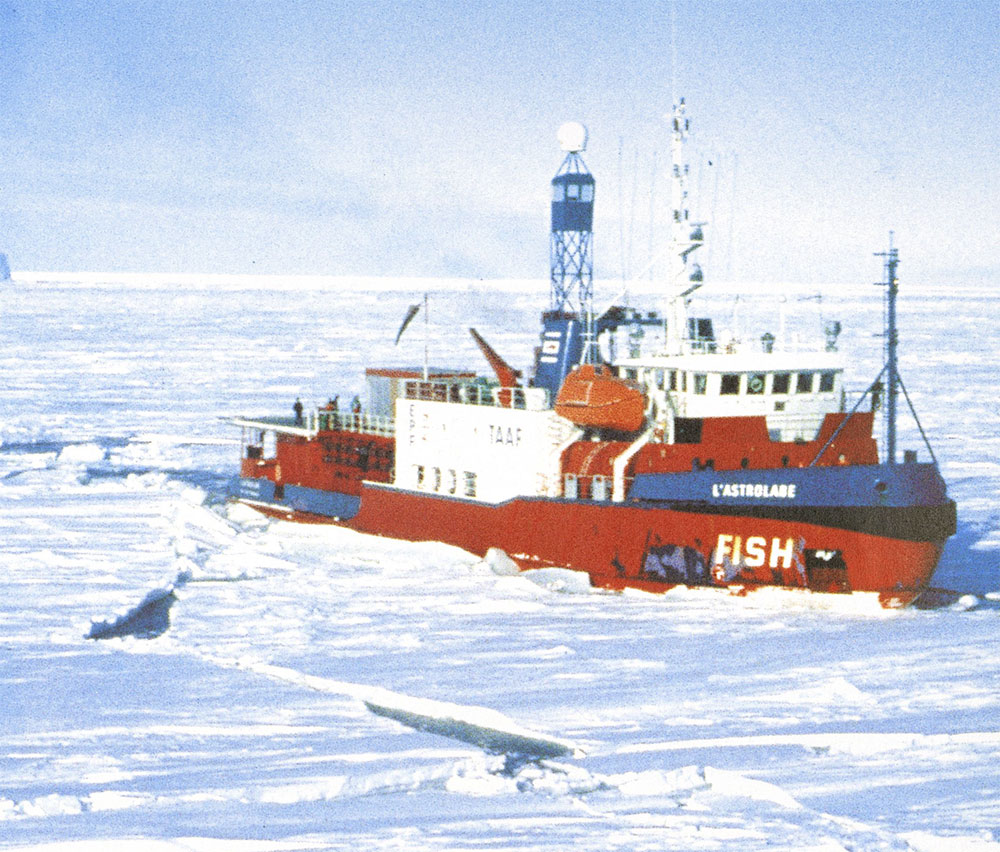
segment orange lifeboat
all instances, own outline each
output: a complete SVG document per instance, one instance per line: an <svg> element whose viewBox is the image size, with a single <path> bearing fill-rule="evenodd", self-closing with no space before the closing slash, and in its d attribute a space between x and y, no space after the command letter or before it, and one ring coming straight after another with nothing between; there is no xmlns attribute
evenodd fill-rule
<svg viewBox="0 0 1000 852"><path fill-rule="evenodd" d="M583 364L576 367L567 375L557 396L554 407L557 414L580 426L613 430L621 432L634 432L641 428L645 418L645 393L636 383L616 377L608 367L601 365Z"/></svg>

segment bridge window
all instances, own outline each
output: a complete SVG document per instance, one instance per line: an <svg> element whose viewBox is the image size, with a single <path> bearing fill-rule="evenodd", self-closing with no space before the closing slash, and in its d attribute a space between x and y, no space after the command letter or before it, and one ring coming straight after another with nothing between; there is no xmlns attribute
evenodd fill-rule
<svg viewBox="0 0 1000 852"><path fill-rule="evenodd" d="M775 373L773 377L772 388L772 393L777 394L786 394L789 392L790 382L790 373Z"/></svg>
<svg viewBox="0 0 1000 852"><path fill-rule="evenodd" d="M721 378L720 395L739 395L741 378L740 374L723 374Z"/></svg>
<svg viewBox="0 0 1000 852"><path fill-rule="evenodd" d="M693 373L693 392L696 394L703 395L706 393L707 385L707 378L706 374L700 373Z"/></svg>
<svg viewBox="0 0 1000 852"><path fill-rule="evenodd" d="M568 183L566 187L567 200L579 200L580 188L579 184L573 183Z"/></svg>
<svg viewBox="0 0 1000 852"><path fill-rule="evenodd" d="M558 202L564 202L565 193L564 184L553 184L553 201Z"/></svg>
<svg viewBox="0 0 1000 852"><path fill-rule="evenodd" d="M669 370L669 391L676 391L678 386L677 383L677 370Z"/></svg>
<svg viewBox="0 0 1000 852"><path fill-rule="evenodd" d="M809 393L812 391L813 379L813 373L809 372L805 372L797 374L796 392L801 394L804 393Z"/></svg>
<svg viewBox="0 0 1000 852"><path fill-rule="evenodd" d="M464 474L464 494L468 497L476 497L476 473L467 471Z"/></svg>
<svg viewBox="0 0 1000 852"><path fill-rule="evenodd" d="M764 394L766 374L762 374L751 374L748 376L747 389L747 394L758 395Z"/></svg>
<svg viewBox="0 0 1000 852"><path fill-rule="evenodd" d="M703 420L700 418L678 418L674 419L675 438L675 442L679 444L697 444L701 442Z"/></svg>
<svg viewBox="0 0 1000 852"><path fill-rule="evenodd" d="M829 372L824 372L820 374L819 388L819 392L823 393L832 392L834 388L835 373L831 371Z"/></svg>
<svg viewBox="0 0 1000 852"><path fill-rule="evenodd" d="M665 375L664 370L658 369L654 371L655 381L655 387L660 390L663 390L665 386Z"/></svg>
<svg viewBox="0 0 1000 852"><path fill-rule="evenodd" d="M441 487L442 478L441 474L441 470L439 467L435 467L433 473L434 471L434 483L433 490L436 492L440 491Z"/></svg>
<svg viewBox="0 0 1000 852"><path fill-rule="evenodd" d="M586 184L581 187L581 201L586 202L592 202L594 197L594 184Z"/></svg>
<svg viewBox="0 0 1000 852"><path fill-rule="evenodd" d="M416 465L416 483L418 488L424 487L423 486L425 478L425 469L423 465Z"/></svg>

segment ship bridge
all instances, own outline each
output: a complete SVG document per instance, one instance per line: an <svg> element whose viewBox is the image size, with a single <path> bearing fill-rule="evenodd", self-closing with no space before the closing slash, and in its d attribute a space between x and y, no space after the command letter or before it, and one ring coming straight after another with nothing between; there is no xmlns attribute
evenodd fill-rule
<svg viewBox="0 0 1000 852"><path fill-rule="evenodd" d="M618 360L614 367L618 377L638 382L645 390L653 408L653 419L662 422L677 418L766 417L772 441L812 441L816 436L826 414L844 411L843 363L837 352L758 352L689 351L679 355L648 356Z"/></svg>

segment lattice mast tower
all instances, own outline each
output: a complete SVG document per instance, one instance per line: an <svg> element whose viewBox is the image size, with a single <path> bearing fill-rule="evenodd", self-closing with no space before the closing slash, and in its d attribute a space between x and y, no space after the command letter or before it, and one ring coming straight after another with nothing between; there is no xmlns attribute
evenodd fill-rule
<svg viewBox="0 0 1000 852"><path fill-rule="evenodd" d="M592 240L595 181L581 157L587 142L587 129L577 122L568 122L560 127L557 137L566 156L552 182L550 254L550 308L552 312L576 315L584 324L584 361L593 361L597 356L593 314L593 255Z"/></svg>

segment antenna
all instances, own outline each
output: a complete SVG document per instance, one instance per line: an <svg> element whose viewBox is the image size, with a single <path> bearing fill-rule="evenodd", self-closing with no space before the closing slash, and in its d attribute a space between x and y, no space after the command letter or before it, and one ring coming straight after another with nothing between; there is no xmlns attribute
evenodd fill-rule
<svg viewBox="0 0 1000 852"><path fill-rule="evenodd" d="M732 182L730 192L730 197L728 231L726 257L726 279L730 282L733 280L732 275L732 260L734 241L734 228L736 216L737 192L738 160L738 152L733 151Z"/></svg>
<svg viewBox="0 0 1000 852"><path fill-rule="evenodd" d="M668 348L678 352L682 350L687 327L686 300L694 292L702 286L703 274L699 265L689 261L690 256L704 243L703 222L691 221L688 207L688 190L689 168L684 155L684 145L689 133L689 124L684 97L673 104L673 110L669 118L671 129L671 208L668 281L668 295L670 302L670 315L666 331Z"/></svg>
<svg viewBox="0 0 1000 852"><path fill-rule="evenodd" d="M677 58L676 35L677 22L676 21L676 12L677 4L676 0L671 0L671 72L672 76L671 81L671 103L677 104Z"/></svg>
<svg viewBox="0 0 1000 852"><path fill-rule="evenodd" d="M623 285L626 277L625 240L624 228L623 175L623 151L624 139L620 134L618 142L617 172L618 182L618 213L619 237L620 274Z"/></svg>
<svg viewBox="0 0 1000 852"><path fill-rule="evenodd" d="M423 300L424 304L424 351L423 374L423 379L425 383L429 381L429 362L428 358L429 336L429 320L428 295L425 291Z"/></svg>
<svg viewBox="0 0 1000 852"><path fill-rule="evenodd" d="M815 465L858 409L865 398L871 395L874 412L876 396L881 392L881 380L883 375L887 376L888 390L886 397L886 449L884 465L896 465L896 442L897 392L901 390L933 463L937 466L937 459L898 371L897 356L898 337L896 323L896 301L898 293L898 282L896 271L899 262L898 251L893 245L893 232L889 231L889 251L874 254L885 259L885 281L876 282L875 286L886 286L885 319L886 324L884 332L886 360L876 379L860 397L854 407L810 463L810 467ZM915 460L915 453L911 460L909 450L904 457L904 464Z"/></svg>
<svg viewBox="0 0 1000 852"><path fill-rule="evenodd" d="M889 231L889 248L887 252L876 253L876 256L885 257L885 281L878 284L886 287L886 327L884 332L887 380L886 409L886 462L892 466L896 461L896 407L899 382L897 357L898 335L896 323L896 300L898 292L898 282L896 271L899 262L898 251L893 245L893 232Z"/></svg>

